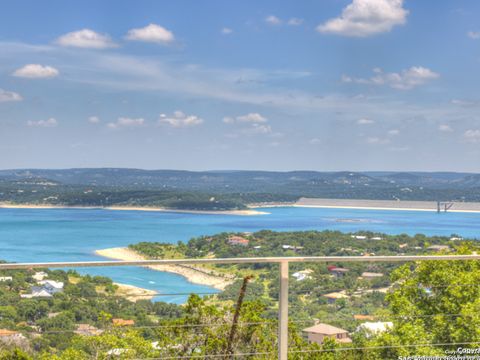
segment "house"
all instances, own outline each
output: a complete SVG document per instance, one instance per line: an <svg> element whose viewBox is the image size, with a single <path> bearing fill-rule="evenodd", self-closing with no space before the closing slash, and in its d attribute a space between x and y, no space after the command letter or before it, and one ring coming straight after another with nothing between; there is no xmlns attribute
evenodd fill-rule
<svg viewBox="0 0 480 360"><path fill-rule="evenodd" d="M370 280L371 279L383 277L384 275L383 273L365 272L364 271L361 275L361 278Z"/></svg>
<svg viewBox="0 0 480 360"><path fill-rule="evenodd" d="M292 276L298 281L302 281L306 279L310 279L311 278L310 274L314 271L310 269L306 269L293 273Z"/></svg>
<svg viewBox="0 0 480 360"><path fill-rule="evenodd" d="M63 290L64 284L65 283L52 280L40 280L42 281L38 281L38 284L42 285L42 288L48 292L53 295L53 294L64 291Z"/></svg>
<svg viewBox="0 0 480 360"><path fill-rule="evenodd" d="M367 337L369 337L373 335L377 335L384 332L393 327L393 323L391 322L366 322L361 324L357 327L356 332L361 331L365 332Z"/></svg>
<svg viewBox="0 0 480 360"><path fill-rule="evenodd" d="M305 247L300 246L286 245L282 245L282 249L285 250L291 250L296 251L301 250Z"/></svg>
<svg viewBox="0 0 480 360"><path fill-rule="evenodd" d="M367 236L359 235L351 235L352 238L359 240L366 240L367 238Z"/></svg>
<svg viewBox="0 0 480 360"><path fill-rule="evenodd" d="M0 282L12 281L14 279L10 276L4 276L0 277Z"/></svg>
<svg viewBox="0 0 480 360"><path fill-rule="evenodd" d="M372 237L371 240L374 240L379 241L384 239L381 237L375 236L377 237Z"/></svg>
<svg viewBox="0 0 480 360"><path fill-rule="evenodd" d="M51 294L46 290L42 288L34 286L32 289L30 294L21 294L20 297L23 298L39 298L44 297L46 298L54 296Z"/></svg>
<svg viewBox="0 0 480 360"><path fill-rule="evenodd" d="M103 331L103 330L96 328L96 327L89 324L77 324L77 327L75 331L73 332L79 335L88 336L92 336L99 335L104 332Z"/></svg>
<svg viewBox="0 0 480 360"><path fill-rule="evenodd" d="M447 245L432 245L427 248L427 250L441 251L445 251L450 250L450 247Z"/></svg>
<svg viewBox="0 0 480 360"><path fill-rule="evenodd" d="M228 244L233 245L248 246L249 244L249 240L245 238L240 236L233 235L228 237Z"/></svg>
<svg viewBox="0 0 480 360"><path fill-rule="evenodd" d="M408 247L408 243L402 243L404 244L399 244L399 248L402 249Z"/></svg>
<svg viewBox="0 0 480 360"><path fill-rule="evenodd" d="M461 237L452 237L451 236L450 241L461 241L464 239Z"/></svg>
<svg viewBox="0 0 480 360"><path fill-rule="evenodd" d="M336 277L343 277L348 271L349 273L349 269L337 267L338 266L330 265L332 266L328 266L327 268L330 273Z"/></svg>
<svg viewBox="0 0 480 360"><path fill-rule="evenodd" d="M32 277L34 280L39 281L40 281L47 277L49 275L45 272L41 271L40 272L36 272Z"/></svg>
<svg viewBox="0 0 480 360"><path fill-rule="evenodd" d="M343 329L339 328L326 324L321 323L301 330L306 334L308 341L321 345L324 341L325 338L330 338L335 340L341 343L348 343L352 342L348 335L348 331Z"/></svg>
<svg viewBox="0 0 480 360"><path fill-rule="evenodd" d="M27 339L24 335L19 332L11 330L5 329L0 329L0 342L8 344L14 344L18 346L24 344L27 340Z"/></svg>
<svg viewBox="0 0 480 360"><path fill-rule="evenodd" d="M342 292L332 292L332 293L321 295L327 299L328 304L334 304L337 300L342 299L347 299L350 297Z"/></svg>
<svg viewBox="0 0 480 360"><path fill-rule="evenodd" d="M136 323L134 322L136 321L129 319L113 318L112 321L113 325L116 326L132 326Z"/></svg>

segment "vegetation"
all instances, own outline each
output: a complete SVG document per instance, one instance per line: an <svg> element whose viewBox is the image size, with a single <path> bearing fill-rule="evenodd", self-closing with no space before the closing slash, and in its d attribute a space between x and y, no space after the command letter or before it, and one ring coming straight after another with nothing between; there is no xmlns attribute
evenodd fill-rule
<svg viewBox="0 0 480 360"><path fill-rule="evenodd" d="M218 295L201 298L193 294L183 306L143 300L132 303L118 296L116 287L109 278L82 276L73 271L47 271L48 278L66 283L63 291L48 298L21 299L20 294L27 293L35 283L33 271L3 271L0 275L8 279L0 282L0 328L21 332L25 339L6 343L0 335L0 359L104 359L173 358L185 356L222 355L226 353L238 295L243 277L252 274L253 278L247 287L245 300L239 311L238 327L232 345L233 353L261 353L246 357L253 359L276 359L278 272L275 265L256 264L252 265L221 265L214 267L215 271L234 274L240 279ZM289 347L292 359L395 359L401 356L422 355L445 355L444 351L456 349L457 345L427 345L469 343L480 341L480 319L478 315L480 307L480 265L475 261L440 261L397 264L375 263L291 264ZM328 231L280 232L263 231L251 234L223 234L192 239L186 244L142 243L130 246L137 251L152 258L177 257L218 257L320 255L386 255L439 253L432 245L449 246L443 251L466 254L479 250L475 242L439 237L398 235L394 236L365 232L350 234ZM301 330L316 321L344 328L350 332L353 344L341 344L329 339L321 345L310 343L302 336ZM368 333L357 327L366 320L353 315L370 316L372 321L389 321L392 325L386 332ZM331 302L324 296L331 292L342 292L346 296ZM79 332L79 324L87 324L95 329L93 335ZM113 318L135 321L127 326L114 325ZM342 275L336 275L331 265L349 270ZM367 279L365 271L384 274L377 278ZM233 235L249 242L236 244L231 242ZM302 272L308 276L300 280L293 276Z"/></svg>

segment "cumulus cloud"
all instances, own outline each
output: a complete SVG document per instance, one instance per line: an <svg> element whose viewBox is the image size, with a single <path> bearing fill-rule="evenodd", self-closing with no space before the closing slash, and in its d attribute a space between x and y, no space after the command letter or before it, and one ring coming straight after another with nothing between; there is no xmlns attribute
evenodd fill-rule
<svg viewBox="0 0 480 360"><path fill-rule="evenodd" d="M203 119L195 115L187 115L181 111L175 111L171 117L165 114L161 114L158 122L161 124L165 124L175 128L190 127L200 125L205 121Z"/></svg>
<svg viewBox="0 0 480 360"><path fill-rule="evenodd" d="M470 129L466 131L465 130L464 137L467 140L465 141L476 143L480 142L480 130L476 129Z"/></svg>
<svg viewBox="0 0 480 360"><path fill-rule="evenodd" d="M92 116L88 117L87 121L92 124L96 124L100 122L100 118L97 116Z"/></svg>
<svg viewBox="0 0 480 360"><path fill-rule="evenodd" d="M444 132L452 132L453 130L451 126L447 124L440 124L438 128L439 131Z"/></svg>
<svg viewBox="0 0 480 360"><path fill-rule="evenodd" d="M225 27L221 29L221 33L225 35L228 35L232 33L234 31L231 28Z"/></svg>
<svg viewBox="0 0 480 360"><path fill-rule="evenodd" d="M368 125L376 123L372 120L367 118L362 118L357 121L358 126L359 125Z"/></svg>
<svg viewBox="0 0 480 360"><path fill-rule="evenodd" d="M279 25L283 22L277 16L273 15L270 15L265 18L265 22L266 22L271 25Z"/></svg>
<svg viewBox="0 0 480 360"><path fill-rule="evenodd" d="M112 41L109 35L105 34L101 34L89 29L82 29L82 30L71 32L61 36L56 40L56 43L62 46L74 47L85 48L102 49L109 48L118 46Z"/></svg>
<svg viewBox="0 0 480 360"><path fill-rule="evenodd" d="M480 32L476 31L469 31L468 33L467 31L467 36L470 38L475 40L480 39Z"/></svg>
<svg viewBox="0 0 480 360"><path fill-rule="evenodd" d="M324 33L328 33L345 36L358 37L365 37L380 33L389 32L394 26L406 24L405 23L409 11L403 8L403 0L353 0L352 3L344 8L340 16L329 20L317 27L317 31Z"/></svg>
<svg viewBox="0 0 480 360"><path fill-rule="evenodd" d="M13 76L18 77L35 79L42 78L51 78L55 77L59 75L59 71L55 68L50 66L45 66L38 64L28 64L16 70L12 74Z"/></svg>
<svg viewBox="0 0 480 360"><path fill-rule="evenodd" d="M30 121L27 122L27 125L31 127L55 127L58 125L58 121L54 118L50 118L46 120Z"/></svg>
<svg viewBox="0 0 480 360"><path fill-rule="evenodd" d="M249 114L238 116L237 115L236 120L242 122L258 123L262 123L267 122L267 118L258 113L247 113Z"/></svg>
<svg viewBox="0 0 480 360"><path fill-rule="evenodd" d="M243 133L248 134L267 134L272 132L272 129L270 125L255 123L253 123L249 128L242 130Z"/></svg>
<svg viewBox="0 0 480 360"><path fill-rule="evenodd" d="M111 122L107 124L107 127L111 129L130 128L140 127L144 125L146 121L142 118L137 118L119 117L116 122Z"/></svg>
<svg viewBox="0 0 480 360"><path fill-rule="evenodd" d="M175 38L173 33L165 28L159 25L155 24L150 24L142 28L130 29L125 37L127 40L149 42L163 44L167 44L173 42Z"/></svg>
<svg viewBox="0 0 480 360"><path fill-rule="evenodd" d="M4 90L0 88L0 103L3 102L10 102L19 101L23 100L22 96L19 94L15 92Z"/></svg>
<svg viewBox="0 0 480 360"><path fill-rule="evenodd" d="M345 83L371 84L374 85L386 85L391 87L391 88L403 90L408 90L426 83L432 80L437 79L440 75L427 68L420 66L413 66L408 69L403 70L397 74L397 72L385 73L382 69L378 68L373 69L374 76L367 78L353 78L346 75L342 75L341 81Z"/></svg>

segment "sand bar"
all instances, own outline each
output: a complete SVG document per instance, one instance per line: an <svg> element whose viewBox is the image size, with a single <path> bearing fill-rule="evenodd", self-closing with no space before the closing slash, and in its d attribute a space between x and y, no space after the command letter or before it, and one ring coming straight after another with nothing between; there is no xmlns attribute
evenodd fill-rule
<svg viewBox="0 0 480 360"><path fill-rule="evenodd" d="M219 290L224 290L226 286L230 285L234 280L233 278L229 278L209 273L205 270L191 266L181 265L154 265L146 267L158 271L174 273L182 276L192 283L210 286ZM147 258L128 248L124 247L119 247L117 248L112 248L99 250L95 250L95 254L108 258L116 260L132 261L141 260L147 260Z"/></svg>

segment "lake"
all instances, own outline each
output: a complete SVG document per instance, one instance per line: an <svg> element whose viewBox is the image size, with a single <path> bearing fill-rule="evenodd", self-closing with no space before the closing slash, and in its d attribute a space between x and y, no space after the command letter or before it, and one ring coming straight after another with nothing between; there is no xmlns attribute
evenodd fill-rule
<svg viewBox="0 0 480 360"><path fill-rule="evenodd" d="M367 230L391 234L406 233L412 235L419 233L448 236L455 234L468 238L480 238L480 213L442 213L419 211L340 209L285 207L263 208L269 215L247 216L216 215L158 212L104 210L98 209L0 209L0 258L8 261L21 262L84 261L104 259L92 253L98 249L123 246L143 241L150 241L174 243L188 240L193 237L201 235L209 235L227 231L240 232L266 229L280 231L321 230L329 229L350 232L361 230ZM186 295L166 295L170 294L196 292L201 293L215 291L208 287L192 284L180 276L136 267L117 267L113 268L80 269L79 272L109 276L115 281L154 290L165 295L156 297L157 300L179 303L185 302Z"/></svg>

